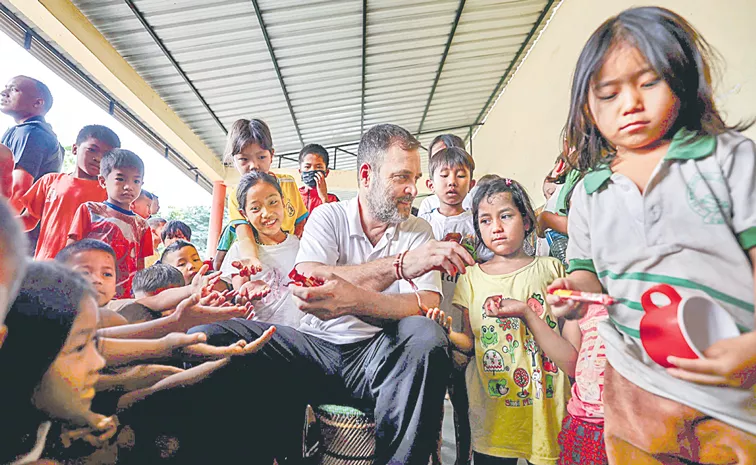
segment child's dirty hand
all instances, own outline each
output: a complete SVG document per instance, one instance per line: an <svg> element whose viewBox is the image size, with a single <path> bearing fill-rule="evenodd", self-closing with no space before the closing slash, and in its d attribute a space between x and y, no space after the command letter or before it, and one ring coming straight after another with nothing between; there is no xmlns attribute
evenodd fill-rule
<svg viewBox="0 0 756 465"><path fill-rule="evenodd" d="M737 337L718 341L706 350L703 358L695 359L688 359L671 356L667 360L676 367L666 369L670 375L683 380L705 385L722 386L746 389L752 389L756 384L756 332L750 332Z"/></svg>

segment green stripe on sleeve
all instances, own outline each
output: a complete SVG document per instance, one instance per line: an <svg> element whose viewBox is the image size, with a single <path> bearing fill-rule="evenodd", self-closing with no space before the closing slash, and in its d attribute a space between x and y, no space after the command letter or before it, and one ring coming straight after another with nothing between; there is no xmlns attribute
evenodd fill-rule
<svg viewBox="0 0 756 465"><path fill-rule="evenodd" d="M744 250L748 250L756 246L756 227L752 227L744 231L737 235L738 236L738 240L741 246Z"/></svg>
<svg viewBox="0 0 756 465"><path fill-rule="evenodd" d="M578 270L582 270L589 271L596 274L596 270L592 259L570 259L569 264L567 271L568 274Z"/></svg>
<svg viewBox="0 0 756 465"><path fill-rule="evenodd" d="M634 280L646 282L661 283L667 284L674 286L699 290L709 295L710 297L735 306L752 313L754 312L754 307L753 303L742 300L707 286L686 279L662 275L641 272L625 273L614 273L608 270L604 270L598 274L599 278L607 277L614 280Z"/></svg>
<svg viewBox="0 0 756 465"><path fill-rule="evenodd" d="M624 333L636 339L640 339L640 335L639 330L634 329L620 324L613 318L610 317L609 319L614 326L619 330Z"/></svg>

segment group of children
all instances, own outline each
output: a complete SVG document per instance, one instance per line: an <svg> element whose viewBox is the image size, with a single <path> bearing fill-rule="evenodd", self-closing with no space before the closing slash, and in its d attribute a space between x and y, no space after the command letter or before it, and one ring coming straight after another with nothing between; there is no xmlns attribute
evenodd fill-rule
<svg viewBox="0 0 756 465"><path fill-rule="evenodd" d="M727 126L716 109L710 77L708 45L684 19L667 9L647 7L629 9L603 23L584 46L575 70L563 152L544 182L545 208L537 214L525 189L515 180L490 174L474 182L475 163L458 137L442 134L429 145L429 187L434 195L424 200L418 215L430 223L437 241L454 241L466 247L477 263L454 274L442 273L442 304L426 314L448 329L456 367L448 386L457 426L457 464L515 464L519 458L538 465L756 463L756 344L753 312L756 239L756 145L738 132L748 126ZM33 263L27 267L20 254L25 247L7 206L0 201L0 324L8 306L6 344L0 350L0 368L13 370L14 383L0 383L0 399L14 409L16 422L0 421L3 437L17 440L0 455L0 462L29 463L41 456L52 418L66 422L58 441L65 447L78 440L97 446L110 442L129 443L115 417L92 413L95 391L115 393L95 406L110 414L129 407L155 392L198 381L235 356L254 352L272 336L275 326L259 339L216 348L204 344L204 334L183 334L193 326L232 317L252 318L297 328L302 316L287 287L309 211L338 198L327 192L328 152L310 144L299 154L303 188L292 177L270 172L274 151L270 130L263 121L237 120L229 134L226 155L242 176L229 193L229 220L212 263L204 263L185 224L149 218L155 199L141 188L145 170L139 156L121 148L117 135L101 125L83 128L73 148L78 164L74 174L46 174L23 197L22 225L28 230L43 224ZM641 294L657 282L674 286L682 296L705 294L731 314L743 335L715 343L696 360L669 357L672 368L662 368L647 356L640 339ZM557 289L611 294L614 305L583 304L552 294ZM547 239L534 253L526 245L534 234ZM167 360L196 362L190 369L163 363Z"/></svg>

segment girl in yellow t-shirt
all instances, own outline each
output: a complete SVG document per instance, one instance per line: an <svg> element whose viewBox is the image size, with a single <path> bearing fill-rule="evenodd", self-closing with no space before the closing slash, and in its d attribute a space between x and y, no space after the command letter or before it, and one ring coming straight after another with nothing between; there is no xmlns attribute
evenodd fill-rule
<svg viewBox="0 0 756 465"><path fill-rule="evenodd" d="M473 199L474 225L479 238L495 255L490 261L470 267L459 279L452 302L462 310L463 332L451 332L450 340L462 351L476 355L467 368L466 377L475 464L516 464L519 457L535 465L555 465L559 456L557 438L565 412L569 386L567 376L558 366L574 366L578 357L575 348L559 335L559 327L545 299L547 285L565 274L562 265L554 258L528 256L523 250L524 239L534 228L535 218L529 197L520 184L510 179L500 178L480 185Z"/></svg>

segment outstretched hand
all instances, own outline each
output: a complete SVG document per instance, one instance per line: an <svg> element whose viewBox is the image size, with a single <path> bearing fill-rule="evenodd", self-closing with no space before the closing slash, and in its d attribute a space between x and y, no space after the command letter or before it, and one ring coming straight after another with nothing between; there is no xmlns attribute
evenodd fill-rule
<svg viewBox="0 0 756 465"><path fill-rule="evenodd" d="M227 357L242 356L254 353L268 343L276 331L276 327L272 326L263 332L261 336L255 340L249 343L244 340L240 340L227 346L215 346L203 343L185 347L182 351L183 359L190 361L195 361L199 360L206 361L222 359Z"/></svg>
<svg viewBox="0 0 756 465"><path fill-rule="evenodd" d="M452 316L446 316L444 312L438 308L431 308L426 312L426 317L438 323L447 334L450 334L452 330Z"/></svg>
<svg viewBox="0 0 756 465"><path fill-rule="evenodd" d="M204 264L193 278L191 284L191 288L192 294L199 294L202 296L209 294L215 284L220 278L222 272L218 271L206 275L209 269L208 265Z"/></svg>
<svg viewBox="0 0 756 465"><path fill-rule="evenodd" d="M262 271L263 267L261 262L257 259L247 258L242 258L232 262L232 266L238 270L239 270L238 275L246 280L250 280L252 276L258 274Z"/></svg>
<svg viewBox="0 0 756 465"><path fill-rule="evenodd" d="M171 316L177 322L180 329L185 331L195 326L226 320L233 318L241 318L250 319L254 314L252 304L216 307L205 306L200 304L200 299L198 295L193 295L184 300L177 306L176 310Z"/></svg>
<svg viewBox="0 0 756 465"><path fill-rule="evenodd" d="M261 280L256 280L254 281L249 281L243 284L239 289L238 294L240 299L240 303L244 304L261 299L267 296L272 290L266 282Z"/></svg>

